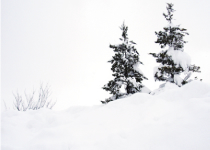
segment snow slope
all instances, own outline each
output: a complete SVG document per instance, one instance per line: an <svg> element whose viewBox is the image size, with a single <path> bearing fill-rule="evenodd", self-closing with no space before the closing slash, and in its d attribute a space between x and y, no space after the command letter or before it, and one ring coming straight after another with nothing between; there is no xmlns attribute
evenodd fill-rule
<svg viewBox="0 0 210 150"><path fill-rule="evenodd" d="M160 90L156 90L155 94L151 95L144 93L139 93L120 100L117 100L106 105L95 106L91 107L72 107L64 111L55 111L44 109L33 111L22 112L12 111L6 111L2 113L1 122L1 146L2 150L210 150L210 85L198 81L194 81L180 88L169 83L165 87Z"/></svg>

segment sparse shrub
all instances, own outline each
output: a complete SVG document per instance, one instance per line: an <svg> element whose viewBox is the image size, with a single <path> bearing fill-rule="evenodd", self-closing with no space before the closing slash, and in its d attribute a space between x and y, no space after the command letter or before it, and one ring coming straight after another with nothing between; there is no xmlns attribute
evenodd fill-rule
<svg viewBox="0 0 210 150"><path fill-rule="evenodd" d="M14 108L18 110L19 111L25 111L30 109L32 110L36 110L42 108L47 108L52 109L56 102L53 102L51 98L50 100L51 91L50 90L50 86L48 84L45 86L44 87L42 83L40 86L38 95L36 97L36 93L34 89L31 94L29 94L25 92L24 96L20 95L17 91L17 94L13 94L15 99L13 103L14 104Z"/></svg>

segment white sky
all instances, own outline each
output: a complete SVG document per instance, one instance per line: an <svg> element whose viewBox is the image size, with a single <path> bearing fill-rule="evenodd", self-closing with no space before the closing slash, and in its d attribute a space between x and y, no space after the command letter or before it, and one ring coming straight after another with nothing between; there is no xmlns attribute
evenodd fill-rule
<svg viewBox="0 0 210 150"><path fill-rule="evenodd" d="M89 105L100 104L100 100L109 97L108 92L102 90L102 86L108 82L112 78L110 69L111 65L107 62L113 55L112 49L108 45L118 43L122 32L119 28L124 21L128 28L128 35L129 39L137 43L136 47L140 55L140 59L145 65L139 67L149 79L143 83L152 90L159 86L161 82L155 82L153 78L153 68L158 65L153 57L147 53L161 51L159 45L153 42L156 40L155 31L160 31L167 23L162 14L166 9L166 2L172 2L176 11L174 14L175 19L174 24L178 24L187 29L190 35L185 38L188 42L185 46L185 51L191 56L192 62L201 67L202 74L195 74L198 78L202 78L204 82L210 82L209 76L210 74L209 64L210 44L210 0L173 0L169 1L163 0L89 0L27 0L1 0L1 101L5 101L9 105L14 99L12 92L19 91L20 94L26 91L31 92L33 88L38 89L40 82L49 83L51 86L53 99L57 99L57 103L54 108L58 110L67 108L73 105Z"/></svg>

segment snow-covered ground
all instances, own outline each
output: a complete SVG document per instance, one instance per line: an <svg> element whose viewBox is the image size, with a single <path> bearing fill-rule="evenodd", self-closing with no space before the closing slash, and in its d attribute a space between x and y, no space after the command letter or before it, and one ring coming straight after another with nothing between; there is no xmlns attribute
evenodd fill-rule
<svg viewBox="0 0 210 150"><path fill-rule="evenodd" d="M139 93L120 100L117 100L106 105L102 105L89 107L72 107L63 111L55 111L44 109L33 111L21 112L8 110L2 113L1 119L1 146L2 150L210 150L210 85L198 81L194 81L180 88L172 84L167 84L164 88L157 90L151 95L144 93Z"/></svg>

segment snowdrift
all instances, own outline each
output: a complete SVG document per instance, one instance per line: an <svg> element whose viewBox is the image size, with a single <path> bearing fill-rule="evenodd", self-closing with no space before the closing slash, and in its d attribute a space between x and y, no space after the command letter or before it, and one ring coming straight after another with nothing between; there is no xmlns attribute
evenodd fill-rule
<svg viewBox="0 0 210 150"><path fill-rule="evenodd" d="M153 95L142 93L135 94L126 98L112 102L106 105L95 106L91 107L72 107L64 111L55 111L44 109L33 111L22 112L12 111L8 111L2 112L1 123L1 145L2 150L210 150L210 85L198 81L194 81L180 88L172 84L166 84L165 87L155 91Z"/></svg>

